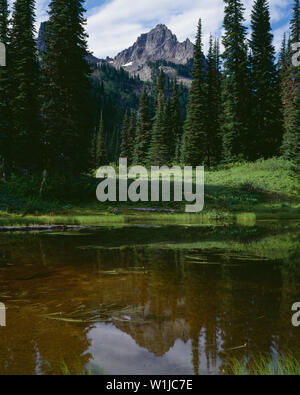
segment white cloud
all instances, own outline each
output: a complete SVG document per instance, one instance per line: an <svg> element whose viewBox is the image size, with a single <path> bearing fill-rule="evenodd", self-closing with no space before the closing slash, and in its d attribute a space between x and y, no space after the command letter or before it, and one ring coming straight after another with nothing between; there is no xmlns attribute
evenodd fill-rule
<svg viewBox="0 0 300 395"><path fill-rule="evenodd" d="M36 25L39 26L41 22L42 22L48 19L47 9L49 1L50 0L37 0L36 3Z"/></svg>
<svg viewBox="0 0 300 395"><path fill-rule="evenodd" d="M164 23L175 33L180 41L184 41L187 37L194 41L198 20L202 17L203 27L203 40L207 49L208 38L210 33L216 36L220 36L222 31L224 4L223 0L136 0L132 1L126 0L106 0L103 5L89 10L87 28L89 36L89 48L98 57L114 56L119 52L133 44L139 35L148 31L158 23ZM270 6L272 23L275 28L274 32L276 49L279 48L283 32L289 30L286 22L287 16L290 12L293 0L270 0ZM36 22L37 30L41 22L48 19L47 8L50 0L36 0L37 11ZM244 0L246 23L249 24L252 7L254 0ZM14 0L10 0L11 5Z"/></svg>
<svg viewBox="0 0 300 395"><path fill-rule="evenodd" d="M133 44L133 43L139 35L146 32L158 23L164 23L176 34L180 40L185 40L188 36L192 41L194 38L199 17L203 18L204 38L208 37L209 32L217 33L222 24L223 12L223 0L135 0L134 4L128 2L128 0L113 0L101 7L90 11L88 21L89 44L96 56L103 57L107 55L114 56L119 51Z"/></svg>
<svg viewBox="0 0 300 395"><path fill-rule="evenodd" d="M136 0L132 3L127 0L110 0L101 7L95 8L89 11L88 25L89 41L89 46L97 57L114 56L120 51L132 45L139 35L146 32L152 28L158 23L164 23L176 34L179 40L185 40L188 36L193 42L195 34L198 20L201 16L203 23L203 37L206 50L209 34L220 35L222 29L224 5L223 0ZM290 8L291 0L271 0L270 4L272 23L277 23L286 17L287 12ZM250 20L251 10L254 0L247 0L244 2L246 9L245 15L248 25ZM287 28L286 26L275 29L275 42L277 49L281 39L281 32Z"/></svg>

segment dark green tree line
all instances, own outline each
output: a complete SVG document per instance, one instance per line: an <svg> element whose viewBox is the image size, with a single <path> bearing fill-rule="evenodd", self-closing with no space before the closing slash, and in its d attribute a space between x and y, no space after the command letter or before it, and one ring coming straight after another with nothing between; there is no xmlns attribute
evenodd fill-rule
<svg viewBox="0 0 300 395"><path fill-rule="evenodd" d="M193 79L190 91L187 115L187 118L185 123L182 153L183 162L188 165L195 166L204 163L207 143L205 133L206 106L205 99L204 70L204 59L202 47L202 23L200 19L199 21L194 54Z"/></svg>
<svg viewBox="0 0 300 395"><path fill-rule="evenodd" d="M164 82L165 80L163 70L161 69L160 75L158 80L156 96L156 100L155 115L153 122L151 140L150 146L148 154L148 161L149 165L157 166L162 165L167 165L170 161L170 150L169 145L170 143L168 134L169 130L167 123L166 112L167 107L166 106L165 87Z"/></svg>
<svg viewBox="0 0 300 395"><path fill-rule="evenodd" d="M83 0L74 0L70 1L60 0L52 0L49 6L49 21L47 26L46 43L46 50L43 57L43 69L44 81L43 92L44 98L43 102L44 138L47 162L46 167L77 173L86 170L91 166L90 157L90 144L92 133L92 122L90 96L90 69L85 59L87 49L86 34L84 29L85 23L84 15Z"/></svg>
<svg viewBox="0 0 300 395"><path fill-rule="evenodd" d="M107 164L107 154L106 137L104 125L103 113L101 110L101 113L99 127L98 133L96 135L96 164L96 168L98 168Z"/></svg>
<svg viewBox="0 0 300 395"><path fill-rule="evenodd" d="M11 71L10 69L11 61L9 57L10 53L10 40L9 31L10 25L8 4L7 0L0 0L0 42L4 44L6 49L6 67L0 67L0 156L2 160L3 181L7 181L8 175L8 168L11 157L11 146L13 134L11 128L12 112L10 96L11 90Z"/></svg>
<svg viewBox="0 0 300 395"><path fill-rule="evenodd" d="M223 105L223 122L222 126L224 158L227 162L248 158L248 147L251 143L250 118L250 97L249 66L246 41L246 28L244 25L244 8L240 0L224 0L225 4L225 11L224 22L225 34L223 38L224 51L223 56L224 71L222 99Z"/></svg>
<svg viewBox="0 0 300 395"><path fill-rule="evenodd" d="M207 75L206 79L207 83L206 92L206 136L207 142L206 163L208 166L218 164L222 157L221 121L222 108L221 97L221 83L220 60L220 52L218 40L213 41L212 35L210 36L209 49L207 59Z"/></svg>
<svg viewBox="0 0 300 395"><path fill-rule="evenodd" d="M35 0L15 0L13 8L11 40L11 62L10 64L12 76L12 115L11 126L13 134L12 141L12 154L15 166L26 173L37 170L41 164L41 125L39 99L39 69L36 49L35 32L34 24L35 20Z"/></svg>
<svg viewBox="0 0 300 395"><path fill-rule="evenodd" d="M141 165L146 165L147 161L147 157L150 145L151 139L151 126L149 116L149 110L148 97L146 85L144 85L143 91L141 96L138 114L137 123L136 136L134 144L134 154L133 163Z"/></svg>
<svg viewBox="0 0 300 395"><path fill-rule="evenodd" d="M294 0L293 15L290 24L290 30L291 32L285 52L285 62L283 65L282 59L284 55L283 47L280 54L281 74L281 92L283 109L284 131L282 150L284 156L288 159L291 159L290 154L293 149L293 137L291 134L292 127L291 127L294 108L294 102L295 94L299 81L297 77L298 68L292 64L292 59L293 53L292 44L300 41L300 9L299 0Z"/></svg>
<svg viewBox="0 0 300 395"><path fill-rule="evenodd" d="M167 119L167 122L170 126L170 135L173 140L170 145L170 159L176 163L179 163L181 159L181 149L183 134L183 124L182 119L179 99L178 92L178 88L177 79L175 75L173 83L173 92L172 97L170 103L170 119Z"/></svg>
<svg viewBox="0 0 300 395"><path fill-rule="evenodd" d="M253 6L251 18L251 23L252 33L250 42L251 56L251 85L253 97L252 98L252 112L251 116L254 123L252 126L252 146L251 159L266 158L278 153L282 139L282 127L280 105L280 97L279 78L275 63L275 49L273 45L273 36L271 31L269 5L267 0L256 0Z"/></svg>

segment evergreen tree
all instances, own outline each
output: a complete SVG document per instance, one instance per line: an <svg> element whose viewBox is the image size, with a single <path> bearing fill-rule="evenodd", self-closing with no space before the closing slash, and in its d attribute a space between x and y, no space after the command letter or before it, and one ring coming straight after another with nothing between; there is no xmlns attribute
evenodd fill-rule
<svg viewBox="0 0 300 395"><path fill-rule="evenodd" d="M175 149L175 137L173 129L172 120L172 98L167 96L166 101L165 116L166 128L166 132L168 137L169 145L169 156L168 156L170 161L173 161L174 157Z"/></svg>
<svg viewBox="0 0 300 395"><path fill-rule="evenodd" d="M250 97L248 61L246 39L246 27L243 25L244 19L243 15L244 9L240 0L225 0L225 13L224 22L225 34L223 38L223 44L225 49L223 55L224 62L223 95L222 101L223 109L223 122L222 126L224 159L228 162L238 160L247 157L248 148L251 143L249 124L250 115L249 110L250 105L249 100Z"/></svg>
<svg viewBox="0 0 300 395"><path fill-rule="evenodd" d="M300 180L300 70L298 70L297 79L298 84L295 92L295 96L293 102L293 106L291 116L291 121L290 126L288 132L289 139L289 143L287 146L286 156L292 161L293 165L293 169L295 172L298 179Z"/></svg>
<svg viewBox="0 0 300 395"><path fill-rule="evenodd" d="M12 76L12 89L13 93L12 106L13 131L14 135L13 144L13 153L14 161L18 167L27 172L36 168L40 165L40 141L41 135L40 126L40 112L38 100L39 88L39 71L36 51L35 30L34 26L35 18L35 0L15 0L13 11L11 42Z"/></svg>
<svg viewBox="0 0 300 395"><path fill-rule="evenodd" d="M207 143L206 162L209 166L218 163L221 157L222 148L222 144L220 132L221 110L221 80L220 67L219 44L218 40L213 41L212 36L210 36L209 45L209 50L207 58L207 82L206 101L207 105L206 118L206 139Z"/></svg>
<svg viewBox="0 0 300 395"><path fill-rule="evenodd" d="M168 129L166 125L166 105L165 96L162 90L158 90L156 110L153 124L151 144L149 149L148 162L150 166L154 166L167 165L169 162L169 148Z"/></svg>
<svg viewBox="0 0 300 395"><path fill-rule="evenodd" d="M287 66L287 42L286 33L284 33L280 50L278 60L278 69L280 77L280 80L282 80L282 78L286 70Z"/></svg>
<svg viewBox="0 0 300 395"><path fill-rule="evenodd" d="M190 91L187 115L184 131L182 158L186 165L197 166L204 164L207 141L206 142L205 123L206 116L205 105L205 94L204 71L204 58L202 48L202 27L201 20L199 20L194 55L194 63L192 75L193 79Z"/></svg>
<svg viewBox="0 0 300 395"><path fill-rule="evenodd" d="M294 0L293 13L293 14L290 25L291 35L291 39L292 43L295 43L300 42L300 4L299 0Z"/></svg>
<svg viewBox="0 0 300 395"><path fill-rule="evenodd" d="M10 153L12 136L11 132L12 126L11 124L12 118L10 98L11 88L11 61L9 58L10 45L9 34L9 12L7 0L0 0L0 42L4 44L6 49L6 67L0 67L0 154L2 161L2 169L4 181L7 181L8 163L10 159Z"/></svg>
<svg viewBox="0 0 300 395"><path fill-rule="evenodd" d="M105 129L104 127L103 112L101 112L99 128L99 130L96 137L96 167L98 168L107 164L107 159L106 140Z"/></svg>
<svg viewBox="0 0 300 395"><path fill-rule="evenodd" d="M155 115L153 121L150 146L147 161L150 166L156 166L165 165L169 163L170 159L170 153L168 136L169 130L167 123L166 111L167 111L166 105L165 88L165 76L162 68L161 67L156 89L156 98Z"/></svg>
<svg viewBox="0 0 300 395"><path fill-rule="evenodd" d="M46 50L43 57L44 87L44 101L43 112L45 124L45 140L47 149L48 167L74 173L79 173L91 167L89 149L92 130L92 122L90 96L90 82L89 77L90 69L85 59L87 48L84 13L83 0L74 0L70 1L60 0L52 0L49 6L49 21L47 25L47 33L45 38Z"/></svg>
<svg viewBox="0 0 300 395"><path fill-rule="evenodd" d="M269 5L267 0L256 0L253 7L251 18L251 22L252 34L250 43L251 53L251 79L253 96L252 109L252 150L251 154L252 159L256 159L260 157L268 158L278 153L282 138L282 126L280 102L279 81L278 74L275 63L275 49L272 43L273 37L271 31Z"/></svg>
<svg viewBox="0 0 300 395"><path fill-rule="evenodd" d="M141 165L146 165L147 161L147 157L150 145L151 140L151 136L149 115L148 98L146 85L144 85L143 91L141 96L138 115L136 135L134 147L134 163Z"/></svg>
<svg viewBox="0 0 300 395"><path fill-rule="evenodd" d="M133 163L134 150L134 146L136 131L136 123L135 114L134 110L131 110L128 129L128 157L127 155L128 161L128 165L132 165Z"/></svg>
<svg viewBox="0 0 300 395"><path fill-rule="evenodd" d="M165 75L162 67L161 66L156 88L157 92L157 96L160 92L161 93L165 94Z"/></svg>
<svg viewBox="0 0 300 395"><path fill-rule="evenodd" d="M183 128L181 114L179 98L178 94L178 90L177 77L175 76L173 83L173 91L171 103L171 115L168 121L170 125L171 129L170 136L170 140L172 137L172 141L170 141L171 153L170 152L171 158L175 163L179 163L181 158L181 149L183 132Z"/></svg>
<svg viewBox="0 0 300 395"><path fill-rule="evenodd" d="M285 130L286 110L286 105L288 97L286 96L288 92L286 88L287 78L289 67L289 63L288 54L289 56L288 48L288 44L287 40L286 33L284 33L280 50L278 58L278 63L277 67L279 75L280 90L281 106L282 127L284 132L283 139L284 142L286 132ZM283 150L284 143L282 143L281 149Z"/></svg>
<svg viewBox="0 0 300 395"><path fill-rule="evenodd" d="M124 116L121 134L121 148L120 157L122 158L126 158L128 159L130 155L130 151L131 147L130 146L129 127L129 124L128 113L126 109Z"/></svg>
<svg viewBox="0 0 300 395"><path fill-rule="evenodd" d="M0 3L0 33L1 43L5 44L6 46L9 42L9 14L8 1L6 0L1 0Z"/></svg>
<svg viewBox="0 0 300 395"><path fill-rule="evenodd" d="M299 16L300 15L299 0L294 0L293 15L290 24L291 36L289 37L286 58L286 66L283 71L281 77L281 90L283 110L284 128L284 133L282 147L282 151L285 157L288 158L290 157L290 153L293 148L289 145L292 144L293 139L290 135L290 131L292 130L291 122L292 124L293 104L295 94L299 81L296 77L298 71L298 67L295 67L292 63L292 54L293 56L292 44L300 41L299 32L299 27L300 23Z"/></svg>

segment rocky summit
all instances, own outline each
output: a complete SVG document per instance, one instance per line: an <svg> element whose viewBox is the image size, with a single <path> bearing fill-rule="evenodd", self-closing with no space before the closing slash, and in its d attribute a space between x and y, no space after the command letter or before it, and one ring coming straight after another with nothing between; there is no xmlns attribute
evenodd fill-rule
<svg viewBox="0 0 300 395"><path fill-rule="evenodd" d="M165 61L169 64L163 66L164 71L168 76L172 78L176 72L175 68L171 65L185 65L189 60L193 58L194 52L194 44L188 39L183 42L179 42L175 34L163 24L159 24L149 32L141 35L131 47L120 52L115 58L99 59L90 54L85 55L87 60L90 64L107 63L118 69L123 68L132 76L139 76L141 80L148 81L152 79L152 71L149 62ZM37 41L37 47L40 54L45 50L45 37L47 30L47 22L43 22L40 27L39 33ZM179 74L178 78L179 82L190 85L191 79L182 77Z"/></svg>
<svg viewBox="0 0 300 395"><path fill-rule="evenodd" d="M189 59L193 58L194 52L194 44L188 39L183 42L179 42L175 34L164 25L163 24L159 24L148 33L142 34L132 46L118 54L110 63L117 68L123 67L125 69L132 75L139 75L142 80L151 80L151 70L147 63L162 60L176 64L186 64Z"/></svg>

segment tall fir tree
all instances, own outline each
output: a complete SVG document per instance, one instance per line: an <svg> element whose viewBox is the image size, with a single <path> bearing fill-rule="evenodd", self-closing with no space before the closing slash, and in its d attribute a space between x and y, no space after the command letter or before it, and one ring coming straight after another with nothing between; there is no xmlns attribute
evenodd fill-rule
<svg viewBox="0 0 300 395"><path fill-rule="evenodd" d="M151 166L156 166L167 165L169 162L169 149L168 128L166 122L166 103L165 96L163 90L158 89L157 98L157 102L155 111L155 115L153 125L151 142L148 157L148 164Z"/></svg>
<svg viewBox="0 0 300 395"><path fill-rule="evenodd" d="M283 75L286 69L287 65L287 42L286 31L283 35L282 43L281 46L278 58L278 69L280 77L280 81L282 79L282 75Z"/></svg>
<svg viewBox="0 0 300 395"><path fill-rule="evenodd" d="M158 99L159 93L165 94L165 74L163 70L163 67L161 67L159 73L158 80L157 78L156 91L156 105Z"/></svg>
<svg viewBox="0 0 300 395"><path fill-rule="evenodd" d="M11 102L10 98L11 92L11 60L9 56L10 52L10 42L9 31L10 25L8 4L7 0L0 0L0 42L5 45L6 61L6 67L0 67L0 155L2 163L2 168L3 180L7 182L8 174L8 168L11 158L12 128L11 121L12 123Z"/></svg>
<svg viewBox="0 0 300 395"><path fill-rule="evenodd" d="M128 158L130 155L130 146L129 127L129 122L128 111L126 110L124 114L123 122L122 126L121 137L121 148L120 157L129 159Z"/></svg>
<svg viewBox="0 0 300 395"><path fill-rule="evenodd" d="M171 150L170 154L171 160L175 162L175 163L179 163L181 158L181 149L183 133L183 125L182 121L178 89L177 78L175 75L173 83L173 90L172 97L170 105L171 105L170 112L170 119L166 120L169 122L171 130L170 134L170 138L172 138L172 141L170 141L170 146Z"/></svg>
<svg viewBox="0 0 300 395"><path fill-rule="evenodd" d="M286 113L286 107L285 105L287 101L288 97L286 96L288 92L286 88L287 77L289 68L289 63L288 54L289 56L288 47L288 42L286 33L284 33L280 50L278 57L278 61L277 68L279 75L280 92L281 106L282 127L283 131L283 141L284 141L286 133L285 127ZM281 151L284 151L283 147L284 143L282 142Z"/></svg>
<svg viewBox="0 0 300 395"><path fill-rule="evenodd" d="M300 42L300 4L299 0L294 0L293 13L293 14L290 25L291 29L291 39L292 43L295 43Z"/></svg>
<svg viewBox="0 0 300 395"><path fill-rule="evenodd" d="M269 4L267 0L256 0L254 3L251 18L251 23L252 33L250 42L251 56L251 85L253 97L252 100L252 123L251 146L248 147L251 151L250 159L267 158L279 153L283 133L282 128L281 109L279 77L275 62L275 49L272 43L273 37L271 30Z"/></svg>
<svg viewBox="0 0 300 395"><path fill-rule="evenodd" d="M147 157L150 145L151 139L150 121L149 116L148 97L146 85L144 83L144 86L140 101L137 123L136 136L134 146L134 154L133 163L140 165L147 165Z"/></svg>
<svg viewBox="0 0 300 395"><path fill-rule="evenodd" d="M91 86L89 76L91 71L85 58L87 47L85 28L86 21L84 15L83 0L74 0L70 1L60 0L52 0L49 6L49 20L45 40L46 49L43 58L44 88L44 101L43 112L45 127L45 141L47 149L46 154L48 161L47 166L54 169L76 174L89 169L91 165L90 148L90 141L93 129L91 112L90 93Z"/></svg>
<svg viewBox="0 0 300 395"><path fill-rule="evenodd" d="M249 101L250 95L248 58L246 40L246 28L243 24L244 20L243 14L244 8L240 0L224 0L225 4L225 9L224 24L225 34L223 38L224 51L223 56L223 66L224 68L222 101L223 109L223 120L222 124L223 144L223 153L225 161L229 162L247 158L248 156L248 148L251 143L251 137L249 125L250 113L250 105Z"/></svg>
<svg viewBox="0 0 300 395"><path fill-rule="evenodd" d="M35 20L35 0L16 0L13 7L11 42L12 76L12 84L13 96L12 100L13 138L13 155L16 166L27 173L40 167L40 144L41 134L40 111L38 98L39 92L39 69L36 51L35 30L34 26Z"/></svg>
<svg viewBox="0 0 300 395"><path fill-rule="evenodd" d="M284 155L287 150L287 145L289 144L289 140L288 133L290 125L292 108L295 86L294 87L295 80L292 76L294 72L294 69L291 62L292 52L291 42L290 37L287 41L286 47L285 58L285 63L282 63L279 65L280 69L280 88L282 107L283 125L283 129L284 133L283 138L281 150ZM282 48L279 59L283 59L284 54Z"/></svg>
<svg viewBox="0 0 300 395"><path fill-rule="evenodd" d="M103 112L101 112L99 127L98 134L97 132L96 139L96 166L97 168L103 166L107 164L107 158L106 141L106 137L104 125Z"/></svg>
<svg viewBox="0 0 300 395"><path fill-rule="evenodd" d="M292 18L290 22L290 28L291 34L288 41L287 51L286 58L286 66L283 71L281 81L281 91L283 110L284 129L284 133L282 147L282 152L285 157L288 158L290 157L289 153L290 153L292 149L291 144L293 144L293 140L291 135L290 135L293 110L294 106L293 105L295 94L299 81L296 77L299 68L292 64L292 57L293 53L292 44L300 42L299 30L300 22L299 18L300 14L300 9L299 0L294 0L293 14Z"/></svg>
<svg viewBox="0 0 300 395"><path fill-rule="evenodd" d="M297 74L297 82L298 82L294 97L292 110L291 117L291 121L288 132L289 136L289 140L290 144L288 144L287 149L286 156L292 161L293 169L299 181L300 181L300 68Z"/></svg>
<svg viewBox="0 0 300 395"><path fill-rule="evenodd" d="M220 52L218 40L213 41L212 35L210 36L209 45L209 49L207 59L207 80L206 103L207 108L206 115L206 139L207 143L206 162L208 166L217 164L220 161L222 152L222 144L220 126L221 128L221 84L220 61Z"/></svg>
<svg viewBox="0 0 300 395"><path fill-rule="evenodd" d="M192 75L193 79L190 91L187 113L187 117L184 128L183 146L182 155L183 162L187 165L195 166L204 164L207 143L206 138L205 122L206 118L205 97L204 65L204 57L202 49L202 23L200 18L199 22L194 53L194 62Z"/></svg>
<svg viewBox="0 0 300 395"><path fill-rule="evenodd" d="M170 161L173 161L174 157L175 149L175 137L172 125L172 98L167 96L166 99L165 119L166 125L166 131L169 141L169 154L168 156Z"/></svg>
<svg viewBox="0 0 300 395"><path fill-rule="evenodd" d="M155 105L155 114L152 127L151 136L150 146L147 159L147 164L151 166L156 166L165 165L170 162L170 155L169 142L168 138L169 128L167 125L167 120L166 113L167 109L166 105L165 88L165 75L162 68L160 68L160 72L158 80L157 80Z"/></svg>
<svg viewBox="0 0 300 395"><path fill-rule="evenodd" d="M130 115L128 130L128 158L127 156L128 161L128 165L132 165L133 164L134 150L134 145L136 133L136 123L135 114L134 110L131 110Z"/></svg>

